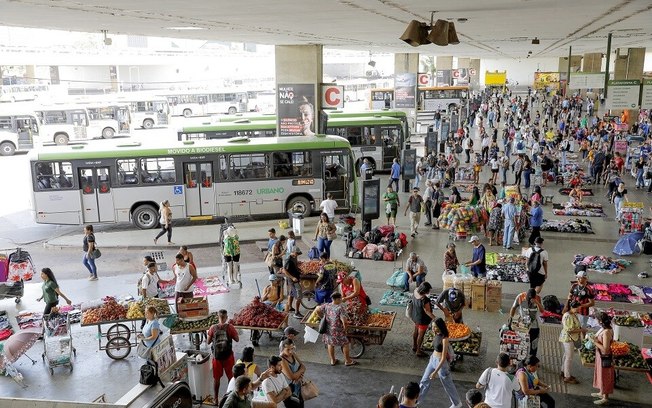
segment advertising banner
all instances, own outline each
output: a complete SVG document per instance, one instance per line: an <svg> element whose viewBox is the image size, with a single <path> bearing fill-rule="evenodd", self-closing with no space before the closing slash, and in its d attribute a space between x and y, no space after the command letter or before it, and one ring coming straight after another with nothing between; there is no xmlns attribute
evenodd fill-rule
<svg viewBox="0 0 652 408"><path fill-rule="evenodd" d="M601 73L571 73L569 85L569 89L600 89L604 87L605 72Z"/></svg>
<svg viewBox="0 0 652 408"><path fill-rule="evenodd" d="M469 69L465 68L459 68L452 71L452 74L455 85L468 85L469 83L470 78Z"/></svg>
<svg viewBox="0 0 652 408"><path fill-rule="evenodd" d="M321 85L322 92L321 105L322 109L338 109L344 107L344 87L336 85Z"/></svg>
<svg viewBox="0 0 652 408"><path fill-rule="evenodd" d="M434 86L451 86L451 82L452 70L437 70L436 73L436 85Z"/></svg>
<svg viewBox="0 0 652 408"><path fill-rule="evenodd" d="M507 77L506 71L499 72L499 71L490 72L485 70L485 86L505 86Z"/></svg>
<svg viewBox="0 0 652 408"><path fill-rule="evenodd" d="M641 109L652 109L652 79L643 79L642 95L641 104Z"/></svg>
<svg viewBox="0 0 652 408"><path fill-rule="evenodd" d="M416 109L416 87L417 75L413 73L403 73L401 74L396 74L395 81L394 107L404 109Z"/></svg>
<svg viewBox="0 0 652 408"><path fill-rule="evenodd" d="M539 90L560 90L560 72L534 72L534 89Z"/></svg>
<svg viewBox="0 0 652 408"><path fill-rule="evenodd" d="M419 87L425 87L430 86L431 82L431 75L426 73L419 73L417 78L419 78L417 82Z"/></svg>
<svg viewBox="0 0 652 408"><path fill-rule="evenodd" d="M606 107L609 109L632 109L638 106L640 87L640 80L610 80L608 83L608 97L606 103Z"/></svg>
<svg viewBox="0 0 652 408"><path fill-rule="evenodd" d="M277 92L277 124L279 136L311 136L315 134L316 125L314 104L315 100L315 86L312 84L279 84Z"/></svg>

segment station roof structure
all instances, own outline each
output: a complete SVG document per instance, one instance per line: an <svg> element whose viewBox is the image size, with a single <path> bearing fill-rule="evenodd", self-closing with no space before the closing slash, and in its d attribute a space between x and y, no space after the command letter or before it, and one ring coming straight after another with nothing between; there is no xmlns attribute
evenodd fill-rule
<svg viewBox="0 0 652 408"><path fill-rule="evenodd" d="M429 0L244 0L237 1L225 0L110 0L0 0L0 25L92 32L107 30L109 34L124 34L282 45L319 44L332 48L368 50L372 52L417 52L435 55L452 55L483 58L523 58L532 50L532 57L566 56L570 44L574 53L604 52L608 32L613 32L613 48L643 47L652 48L652 2L648 0L462 0L433 2ZM441 48L432 44L414 48L398 39L412 19L430 23L431 11L436 11L434 18L454 21L461 44ZM536 36L540 41L539 46L531 43Z"/></svg>

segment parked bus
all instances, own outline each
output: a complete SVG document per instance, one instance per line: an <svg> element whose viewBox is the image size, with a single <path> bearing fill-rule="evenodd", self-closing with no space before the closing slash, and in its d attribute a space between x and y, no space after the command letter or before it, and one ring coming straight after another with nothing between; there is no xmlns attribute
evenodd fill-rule
<svg viewBox="0 0 652 408"><path fill-rule="evenodd" d="M404 123L401 119L371 114L358 114L361 116L337 117L337 113L328 117L325 128L321 129L324 133L340 136L349 140L355 160L356 169L359 169L363 159L368 158L376 170L381 171L390 170L393 158L399 157L405 142ZM271 120L263 120L259 117L254 120L245 119L231 122L223 122L207 125L184 127L178 133L178 141L198 139L222 139L236 137L271 137L276 136L276 117Z"/></svg>
<svg viewBox="0 0 652 408"><path fill-rule="evenodd" d="M246 112L249 110L248 103L248 93L245 91L182 91L161 95L168 99L172 115L188 117L195 116L203 116L213 114L223 113L234 114L240 112Z"/></svg>
<svg viewBox="0 0 652 408"><path fill-rule="evenodd" d="M436 87L421 87L417 88L417 112L434 112L437 110L444 110L449 112L455 108L460 108L466 106L470 92L469 86L440 86Z"/></svg>
<svg viewBox="0 0 652 408"><path fill-rule="evenodd" d="M90 120L86 108L78 107L53 106L49 107L37 108L36 112L40 125L40 135L41 142L53 142L58 145L65 145L72 141L86 141L93 137L89 133Z"/></svg>
<svg viewBox="0 0 652 408"><path fill-rule="evenodd" d="M14 114L0 113L0 155L5 156L11 156L17 151L25 151L33 148L35 141L38 137L39 133L39 129L38 120L35 114Z"/></svg>
<svg viewBox="0 0 652 408"><path fill-rule="evenodd" d="M43 149L31 152L32 204L36 222L48 224L72 224L131 222L139 228L155 228L158 224L159 203L169 199L175 218L203 220L221 216L255 216L285 213L289 210L307 215L318 209L327 192L333 194L341 209L357 207L357 186L350 143L340 137L319 135L309 137L247 138L143 144L137 143L97 146L86 145Z"/></svg>
<svg viewBox="0 0 652 408"><path fill-rule="evenodd" d="M89 116L90 123L93 127L100 128L101 137L105 139L110 139L116 134L124 135L130 133L131 117L128 104L90 104L85 106Z"/></svg>
<svg viewBox="0 0 652 408"><path fill-rule="evenodd" d="M166 99L156 98L140 98L138 99L129 99L128 103L130 110L131 119L134 126L138 126L144 129L151 129L155 127L167 127L170 122L170 107Z"/></svg>

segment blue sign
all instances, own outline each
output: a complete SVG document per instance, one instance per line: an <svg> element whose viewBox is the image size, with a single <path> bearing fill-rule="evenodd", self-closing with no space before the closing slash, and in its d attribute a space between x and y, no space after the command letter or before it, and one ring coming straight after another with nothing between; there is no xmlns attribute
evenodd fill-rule
<svg viewBox="0 0 652 408"><path fill-rule="evenodd" d="M182 185L178 185L173 187L173 194L176 195L182 195L183 193L183 187Z"/></svg>

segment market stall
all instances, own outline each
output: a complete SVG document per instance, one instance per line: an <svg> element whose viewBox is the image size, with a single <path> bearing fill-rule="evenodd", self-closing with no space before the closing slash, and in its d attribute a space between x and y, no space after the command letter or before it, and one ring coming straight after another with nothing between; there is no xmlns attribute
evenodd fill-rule
<svg viewBox="0 0 652 408"><path fill-rule="evenodd" d="M474 206L463 204L449 204L442 208L439 220L441 229L449 229L450 240L462 240L466 239L469 233L474 233L480 231L483 224L488 221L488 214L485 208L481 206Z"/></svg>
<svg viewBox="0 0 652 408"><path fill-rule="evenodd" d="M144 301L124 300L119 302L115 297L107 296L100 300L83 303L81 307L82 312L81 327L96 326L99 350L105 351L110 358L118 360L128 356L132 347L137 347L138 343L137 336L139 332L140 323L145 317L145 308L151 305L157 308L159 317L164 318L171 314L168 302L162 299L151 298ZM110 326L105 332L103 326Z"/></svg>
<svg viewBox="0 0 652 408"><path fill-rule="evenodd" d="M541 227L541 232L549 232L572 233L594 234L591 223L588 219L583 219L575 218L577 219L559 220L548 220L544 219L544 221Z"/></svg>
<svg viewBox="0 0 652 408"><path fill-rule="evenodd" d="M210 313L205 318L189 320L179 319L177 315L173 315L166 320L165 325L170 328L170 333L174 335L181 334L181 335L186 334L189 336L191 343L195 346L195 350L199 350L202 343L207 337L206 333L212 325L219 323L218 315L216 312Z"/></svg>
<svg viewBox="0 0 652 408"><path fill-rule="evenodd" d="M260 301L260 297L255 297L248 305L234 315L230 322L238 329L247 330L251 330L250 339L255 347L258 345L263 333L267 333L271 341L274 332L278 333L282 333L287 324L288 314L284 312L280 312L268 305Z"/></svg>
<svg viewBox="0 0 652 408"><path fill-rule="evenodd" d="M599 255L594 255L576 254L572 263L573 266L577 269L578 265L586 268L587 272L592 273L615 274L620 272L632 264L627 260L619 258L615 258Z"/></svg>
<svg viewBox="0 0 652 408"><path fill-rule="evenodd" d="M485 256L487 269L487 278L491 280L495 280L513 282L529 282L529 279L527 271L527 258L519 254L499 253L487 252Z"/></svg>
<svg viewBox="0 0 652 408"><path fill-rule="evenodd" d="M301 303L303 307L309 310L313 310L317 305L315 294L315 287L321 265L319 260L315 259L316 260L299 261L297 265L300 271L301 275L302 296ZM323 267L334 274L334 278L340 273L349 274L356 271L352 263L349 264L333 259Z"/></svg>
<svg viewBox="0 0 652 408"><path fill-rule="evenodd" d="M461 338L454 338L450 337L449 340L453 349L457 355L471 356L476 357L480 355L480 352L482 340L482 332L476 329L475 331L470 331L470 334ZM430 327L429 327L424 336L424 340L422 345L422 349L428 351L433 351L433 344L434 334Z"/></svg>
<svg viewBox="0 0 652 408"><path fill-rule="evenodd" d="M612 342L613 365L616 372L616 381L618 381L620 376L621 371L648 373L650 369L641 352L641 348L634 344L622 342ZM582 366L592 368L595 366L595 351L594 347L587 349L585 345L578 351Z"/></svg>
<svg viewBox="0 0 652 408"><path fill-rule="evenodd" d="M643 231L645 220L643 216L644 206L643 202L625 202L623 204L619 218L619 232L621 235L629 233Z"/></svg>
<svg viewBox="0 0 652 408"><path fill-rule="evenodd" d="M648 306L652 304L652 287L633 285L628 285L612 283L594 283L593 287L596 293L596 297L595 298L596 304L601 303L603 307L614 307L617 303L632 304L636 304Z"/></svg>
<svg viewBox="0 0 652 408"><path fill-rule="evenodd" d="M392 311L371 310L366 316L366 319L362 325L356 326L349 324L347 326L347 336L350 342L350 353L352 358L358 358L363 355L367 345L382 345L389 331L391 331L396 317L396 312ZM321 319L316 310L310 314L305 316L300 322L317 330Z"/></svg>
<svg viewBox="0 0 652 408"><path fill-rule="evenodd" d="M588 217L602 217L606 216L603 209L602 204L585 202L581 203L575 203L568 202L561 204L553 204L553 214L559 216Z"/></svg>

